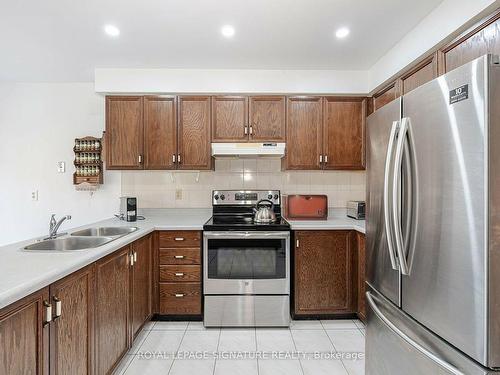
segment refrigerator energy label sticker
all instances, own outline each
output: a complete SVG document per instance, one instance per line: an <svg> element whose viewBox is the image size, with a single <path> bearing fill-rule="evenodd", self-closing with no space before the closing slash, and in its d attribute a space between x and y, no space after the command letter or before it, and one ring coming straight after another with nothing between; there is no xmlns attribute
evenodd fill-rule
<svg viewBox="0 0 500 375"><path fill-rule="evenodd" d="M449 93L450 97L450 104L452 104L468 99L468 84L467 84L450 91Z"/></svg>

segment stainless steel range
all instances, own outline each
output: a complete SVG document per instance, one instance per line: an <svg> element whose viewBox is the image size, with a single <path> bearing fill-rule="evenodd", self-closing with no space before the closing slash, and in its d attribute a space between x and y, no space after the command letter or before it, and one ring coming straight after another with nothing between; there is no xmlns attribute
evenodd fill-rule
<svg viewBox="0 0 500 375"><path fill-rule="evenodd" d="M288 326L290 321L289 305L290 283L290 226L281 216L280 191L213 191L212 198L213 216L204 226L203 262L204 286L204 326Z"/></svg>

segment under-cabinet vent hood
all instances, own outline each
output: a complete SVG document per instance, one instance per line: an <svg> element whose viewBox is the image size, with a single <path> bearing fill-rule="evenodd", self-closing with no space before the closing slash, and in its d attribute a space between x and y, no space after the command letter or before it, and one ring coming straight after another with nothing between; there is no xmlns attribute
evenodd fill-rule
<svg viewBox="0 0 500 375"><path fill-rule="evenodd" d="M283 157L285 153L285 143L275 143L270 142L266 143L212 143L212 156L217 157L231 156L246 157L264 156L271 157Z"/></svg>

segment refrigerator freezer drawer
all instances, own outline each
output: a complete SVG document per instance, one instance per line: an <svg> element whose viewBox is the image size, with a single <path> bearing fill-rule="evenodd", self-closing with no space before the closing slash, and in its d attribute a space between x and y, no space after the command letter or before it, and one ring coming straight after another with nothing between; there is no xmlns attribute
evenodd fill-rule
<svg viewBox="0 0 500 375"><path fill-rule="evenodd" d="M495 374L492 371L481 366L461 353L410 318L399 309L371 289L367 293L368 308L366 336L366 375L397 375L402 374L411 375L433 374L476 375Z"/></svg>
<svg viewBox="0 0 500 375"><path fill-rule="evenodd" d="M290 323L290 312L289 295L206 295L204 306L204 325L207 327L288 327Z"/></svg>

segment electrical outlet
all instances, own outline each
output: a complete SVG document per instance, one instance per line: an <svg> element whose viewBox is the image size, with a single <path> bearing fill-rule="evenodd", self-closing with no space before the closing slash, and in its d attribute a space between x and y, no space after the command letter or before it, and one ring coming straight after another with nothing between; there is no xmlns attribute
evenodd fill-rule
<svg viewBox="0 0 500 375"><path fill-rule="evenodd" d="M182 200L182 189L176 189L175 194L175 199L178 200Z"/></svg>
<svg viewBox="0 0 500 375"><path fill-rule="evenodd" d="M64 161L60 161L58 162L57 163L57 172L60 173L65 173L65 163Z"/></svg>
<svg viewBox="0 0 500 375"><path fill-rule="evenodd" d="M31 200L34 201L38 201L38 190L33 190L31 193Z"/></svg>

